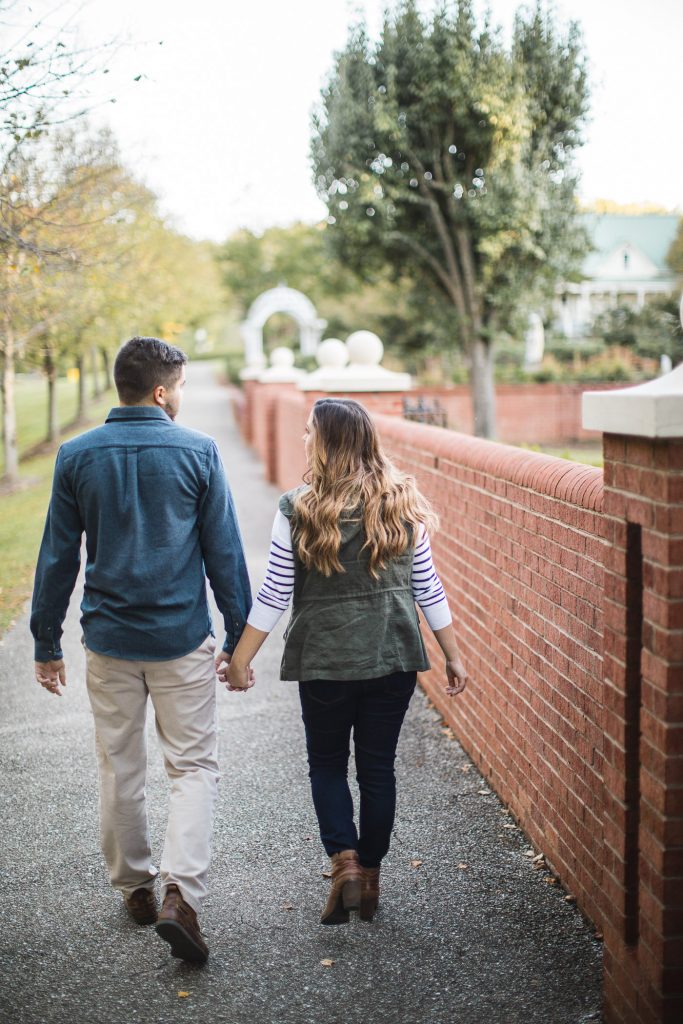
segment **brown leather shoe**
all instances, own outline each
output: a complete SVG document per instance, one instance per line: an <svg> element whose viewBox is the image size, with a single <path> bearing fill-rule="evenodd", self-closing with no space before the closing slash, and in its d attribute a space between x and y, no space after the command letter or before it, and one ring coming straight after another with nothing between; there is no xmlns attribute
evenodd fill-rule
<svg viewBox="0 0 683 1024"><path fill-rule="evenodd" d="M124 895L124 904L127 910L137 923L141 925L148 925L156 922L157 918L157 907L155 895L153 890L142 886L129 895Z"/></svg>
<svg viewBox="0 0 683 1024"><path fill-rule="evenodd" d="M156 927L157 934L171 945L171 955L188 962L205 963L209 955L209 950L202 936L195 911L183 898L177 885L172 884L167 887L161 911L158 916Z"/></svg>
<svg viewBox="0 0 683 1024"><path fill-rule="evenodd" d="M354 850L345 850L331 855L332 873L332 878L330 891L327 902L321 917L321 923L330 925L335 924L348 923L350 910L359 910L361 894L361 869L358 859L358 853Z"/></svg>
<svg viewBox="0 0 683 1024"><path fill-rule="evenodd" d="M360 919L366 921L372 921L378 906L380 886L379 887L380 871L380 867L366 868L368 867L361 867L362 877L361 888Z"/></svg>

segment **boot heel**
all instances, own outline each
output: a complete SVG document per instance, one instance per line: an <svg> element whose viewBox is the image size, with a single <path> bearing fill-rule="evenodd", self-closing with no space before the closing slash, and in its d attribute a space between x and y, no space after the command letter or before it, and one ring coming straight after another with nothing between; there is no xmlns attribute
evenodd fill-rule
<svg viewBox="0 0 683 1024"><path fill-rule="evenodd" d="M345 911L358 910L361 904L361 882L359 878L358 880L351 880L345 883L342 893L342 898L343 906Z"/></svg>
<svg viewBox="0 0 683 1024"><path fill-rule="evenodd" d="M377 909L378 901L375 899L361 899L359 915L360 919L364 921L371 922Z"/></svg>
<svg viewBox="0 0 683 1024"><path fill-rule="evenodd" d="M361 920L371 922L378 908L380 883L380 867L374 868L362 868L362 882L360 912L359 916Z"/></svg>

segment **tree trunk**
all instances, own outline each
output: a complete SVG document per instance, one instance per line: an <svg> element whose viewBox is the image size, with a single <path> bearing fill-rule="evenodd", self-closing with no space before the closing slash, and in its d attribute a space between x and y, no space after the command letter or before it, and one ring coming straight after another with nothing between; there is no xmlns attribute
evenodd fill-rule
<svg viewBox="0 0 683 1024"><path fill-rule="evenodd" d="M91 356L91 366L93 379L92 396L95 399L99 398L102 392L100 385L99 372L98 349L96 346L92 346L90 354Z"/></svg>
<svg viewBox="0 0 683 1024"><path fill-rule="evenodd" d="M85 422L88 417L89 398L87 392L85 362L84 356L81 353L76 360L76 366L78 370L78 392L77 421L79 424Z"/></svg>
<svg viewBox="0 0 683 1024"><path fill-rule="evenodd" d="M101 353L104 377L104 390L107 391L112 388L111 363L109 350L104 347L100 349Z"/></svg>
<svg viewBox="0 0 683 1024"><path fill-rule="evenodd" d="M44 370L46 375L48 391L47 430L47 442L54 442L58 439L59 431L57 400L57 370L53 354L49 347L45 350L44 363Z"/></svg>
<svg viewBox="0 0 683 1024"><path fill-rule="evenodd" d="M470 376L470 384L474 416L474 435L494 440L496 434L495 391L493 369L493 345L482 338L478 337L473 339L469 347L469 351L471 363Z"/></svg>
<svg viewBox="0 0 683 1024"><path fill-rule="evenodd" d="M14 366L15 344L13 328L10 319L5 317L5 337L3 367L3 433L4 467L3 482L13 484L18 483L18 455L16 429L16 414L14 394L15 371Z"/></svg>

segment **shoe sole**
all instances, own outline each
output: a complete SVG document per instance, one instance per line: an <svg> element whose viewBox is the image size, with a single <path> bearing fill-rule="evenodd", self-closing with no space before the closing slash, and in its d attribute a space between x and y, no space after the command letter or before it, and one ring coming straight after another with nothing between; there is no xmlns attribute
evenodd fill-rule
<svg viewBox="0 0 683 1024"><path fill-rule="evenodd" d="M130 917L139 925L144 926L156 923L158 918L156 913L143 918L136 915L129 911Z"/></svg>
<svg viewBox="0 0 683 1024"><path fill-rule="evenodd" d="M162 939L170 944L172 956L192 963L205 963L208 959L208 951L204 950L191 936L188 931L175 921L159 921L156 925L156 932Z"/></svg>
<svg viewBox="0 0 683 1024"><path fill-rule="evenodd" d="M327 925L344 924L349 922L349 911L359 911L361 904L361 885L360 880L356 881L349 881L345 883L340 892L336 903L331 912L325 917L321 918L321 923Z"/></svg>

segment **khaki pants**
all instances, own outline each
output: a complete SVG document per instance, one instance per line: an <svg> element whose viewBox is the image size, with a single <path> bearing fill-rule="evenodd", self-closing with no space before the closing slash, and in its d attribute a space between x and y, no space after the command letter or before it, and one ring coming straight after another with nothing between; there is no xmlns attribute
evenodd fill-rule
<svg viewBox="0 0 683 1024"><path fill-rule="evenodd" d="M147 758L145 724L148 694L154 708L157 733L171 787L168 823L160 869L163 896L166 885L176 883L186 901L198 912L207 891L206 884L218 780L216 698L213 637L209 636L199 648L184 657L167 661L131 661L100 655L86 648L88 692L94 716L99 769L101 841L112 885L127 895L141 887L152 888L157 869L152 863L145 793Z"/></svg>

